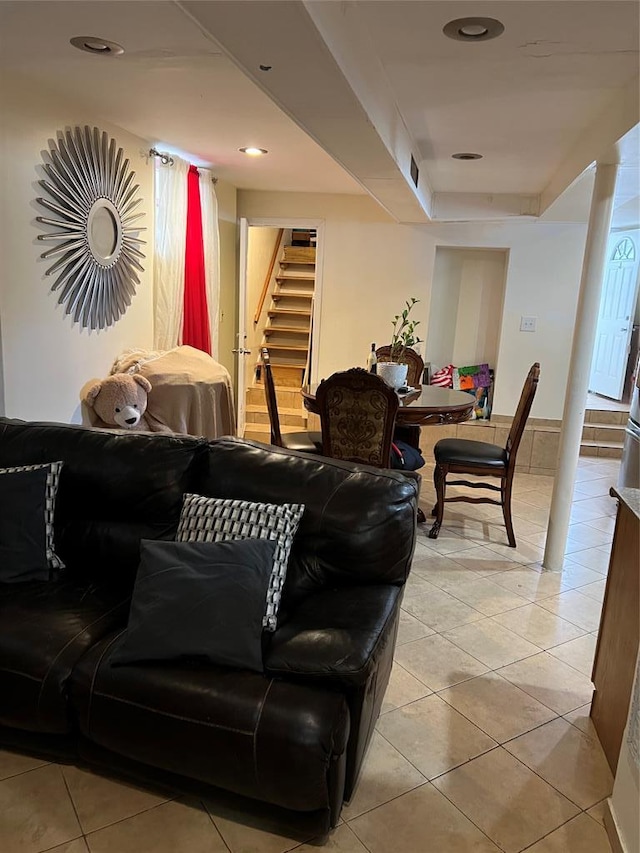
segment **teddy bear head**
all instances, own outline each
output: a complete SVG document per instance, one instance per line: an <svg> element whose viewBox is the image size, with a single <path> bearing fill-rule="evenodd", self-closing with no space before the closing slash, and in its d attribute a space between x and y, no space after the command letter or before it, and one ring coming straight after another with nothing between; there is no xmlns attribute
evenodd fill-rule
<svg viewBox="0 0 640 853"><path fill-rule="evenodd" d="M139 374L114 374L101 381L96 382L86 391L84 399L86 404L94 409L99 418L108 425L115 425L128 430L137 428L147 408L147 396L152 387L149 381L143 376Z"/></svg>

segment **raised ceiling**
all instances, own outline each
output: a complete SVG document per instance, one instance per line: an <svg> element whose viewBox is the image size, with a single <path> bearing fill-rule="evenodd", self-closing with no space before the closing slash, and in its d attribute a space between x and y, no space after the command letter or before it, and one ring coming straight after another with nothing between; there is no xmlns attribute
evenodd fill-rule
<svg viewBox="0 0 640 853"><path fill-rule="evenodd" d="M43 88L63 93L95 114L158 145L183 152L240 188L305 192L358 193L366 189L400 221L536 216L544 212L598 156L608 156L612 143L638 123L638 3L633 0L515 0L500 2L416 0L306 0L181 0L66 1L0 2L0 69L30 77ZM445 38L441 30L448 19L480 14L497 18L505 24L505 34L491 42L463 43ZM125 54L111 59L79 53L68 44L73 35L93 35L123 44ZM637 193L638 164L628 165L628 153L619 191L632 206ZM267 157L249 160L236 149L251 144L270 149ZM459 150L479 151L482 161L453 161L450 155ZM411 154L421 169L417 188L410 181Z"/></svg>

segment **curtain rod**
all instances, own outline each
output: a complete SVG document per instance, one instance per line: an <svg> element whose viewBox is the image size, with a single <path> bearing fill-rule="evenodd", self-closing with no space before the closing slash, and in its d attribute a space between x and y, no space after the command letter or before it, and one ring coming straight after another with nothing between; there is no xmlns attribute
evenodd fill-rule
<svg viewBox="0 0 640 853"><path fill-rule="evenodd" d="M149 156L158 157L163 165L168 165L170 166L174 165L174 160L168 153L160 152L154 148L149 149ZM214 185L218 183L218 178L214 176L211 180Z"/></svg>

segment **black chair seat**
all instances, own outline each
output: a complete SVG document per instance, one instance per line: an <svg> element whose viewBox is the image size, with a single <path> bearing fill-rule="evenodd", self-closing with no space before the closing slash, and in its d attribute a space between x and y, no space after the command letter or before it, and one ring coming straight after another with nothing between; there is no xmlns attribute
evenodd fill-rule
<svg viewBox="0 0 640 853"><path fill-rule="evenodd" d="M434 452L436 463L445 463L472 467L476 466L489 467L499 470L506 468L508 458L506 448L478 441L463 439L449 438L438 441L434 448Z"/></svg>
<svg viewBox="0 0 640 853"><path fill-rule="evenodd" d="M289 450L308 453L322 454L322 436L321 432L297 432L295 433L282 433L282 440L283 447Z"/></svg>

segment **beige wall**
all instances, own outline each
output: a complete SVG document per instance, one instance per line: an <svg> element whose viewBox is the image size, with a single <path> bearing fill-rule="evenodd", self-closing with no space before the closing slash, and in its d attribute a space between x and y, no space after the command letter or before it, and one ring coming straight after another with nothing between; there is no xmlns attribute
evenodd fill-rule
<svg viewBox="0 0 640 853"><path fill-rule="evenodd" d="M269 308L269 299L265 300L261 321L255 327L253 320L273 252L279 233L279 228L257 226L248 228L246 322L247 346L252 352L251 358L246 363L252 367L258 363L259 359L258 349L261 342L265 316L264 312ZM246 378L251 383L251 370ZM278 268L276 264L276 273Z"/></svg>
<svg viewBox="0 0 640 853"><path fill-rule="evenodd" d="M541 380L532 415L541 418L560 418L562 414L586 233L586 224L543 223L535 221L488 223L445 223L412 226L398 225L367 196L356 196L242 191L238 192L238 215L247 217L310 218L324 220L322 311L319 332L320 377L352 365L364 365L371 341L382 342L390 339L392 317L402 309L405 300L413 296L421 300L414 310L422 329L428 329L436 247L454 247L508 250L509 256L497 362L494 413L513 415L526 373L534 361L541 361ZM519 332L521 315L537 317L536 333Z"/></svg>
<svg viewBox="0 0 640 853"><path fill-rule="evenodd" d="M0 95L1 131L0 156L0 311L4 401L3 413L12 417L80 423L79 390L88 379L106 375L114 358L127 347L152 347L153 167L142 155L149 143L101 121L97 111L66 101L20 78L9 79L5 74ZM50 289L51 280L44 275L48 264L39 257L46 245L36 239L42 228L35 221L35 215L47 215L35 202L36 197L44 194L37 182L40 176L41 153L60 130L84 124L96 125L114 138L131 162L143 201L141 208L145 213L145 269L131 305L115 326L99 331L88 331L73 323Z"/></svg>

